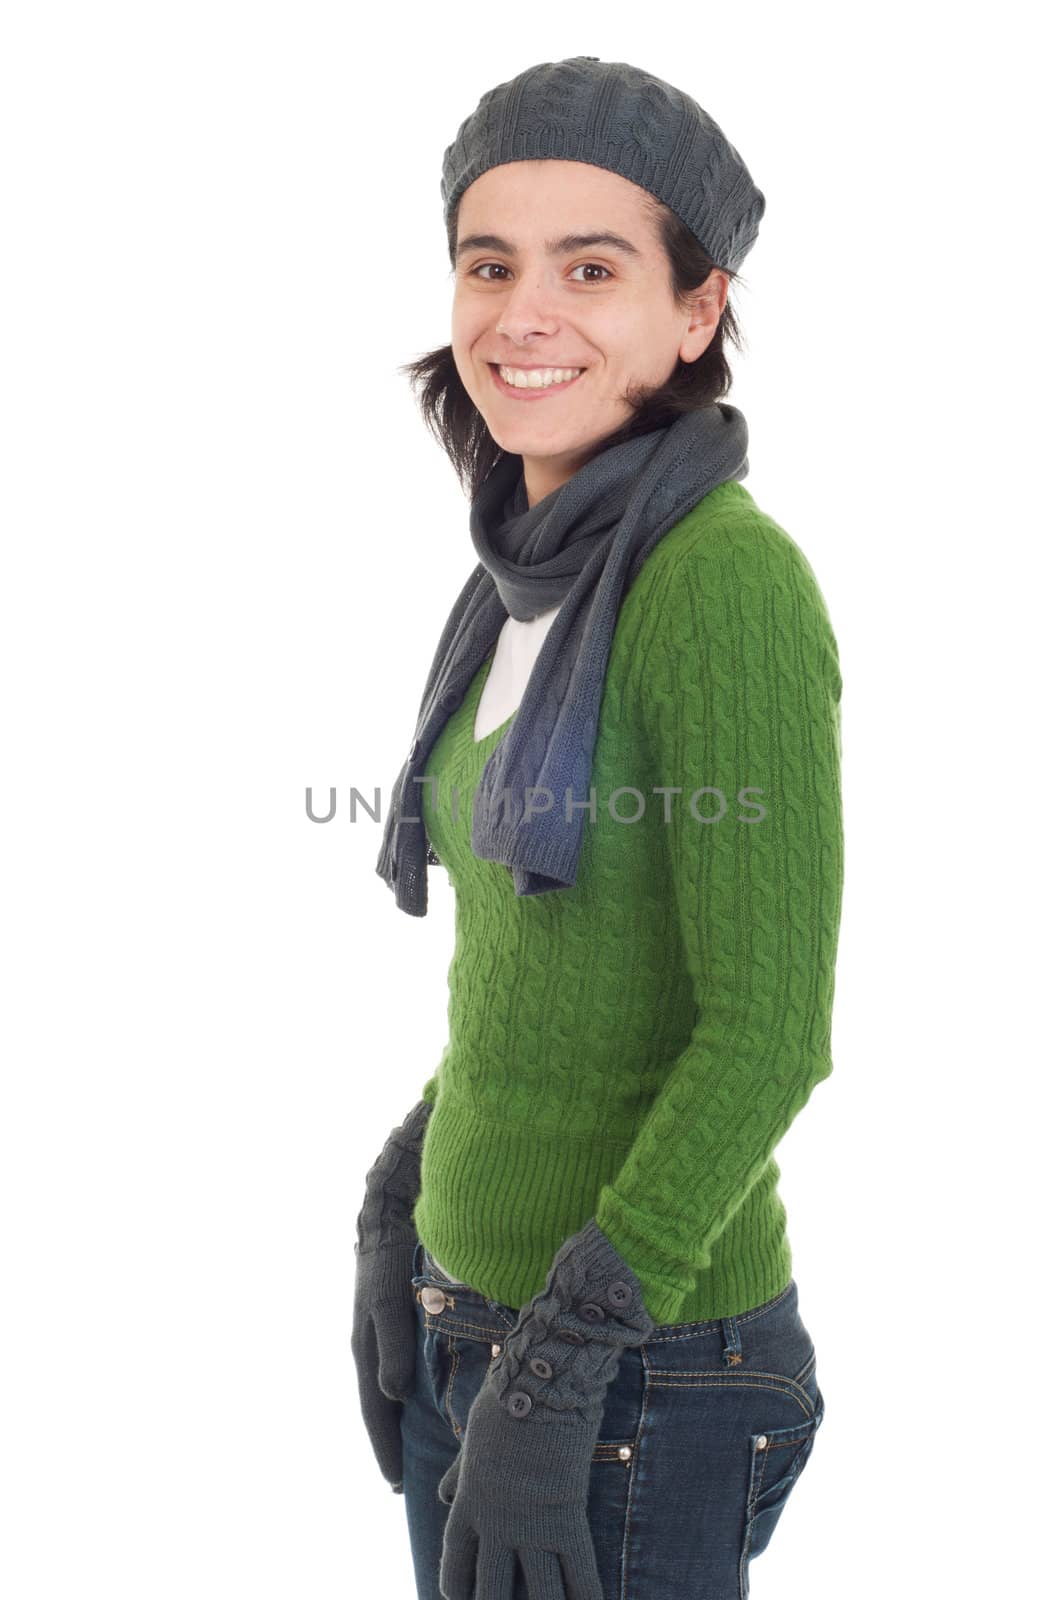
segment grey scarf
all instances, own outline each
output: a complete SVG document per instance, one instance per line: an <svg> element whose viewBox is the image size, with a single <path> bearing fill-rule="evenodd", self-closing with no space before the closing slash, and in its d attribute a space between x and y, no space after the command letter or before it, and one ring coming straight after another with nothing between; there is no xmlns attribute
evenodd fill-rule
<svg viewBox="0 0 1063 1600"><path fill-rule="evenodd" d="M570 887L575 883L605 674L619 607L626 590L659 540L715 486L747 475L747 424L738 408L721 401L598 454L530 509L520 455L504 453L471 503L470 534L480 560L451 609L431 665L409 754L393 789L376 871L393 890L399 907L411 915L426 915L428 846L420 804L424 764L442 728L457 708L509 615L523 622L562 604L540 648L516 713L486 762L473 802L471 846L475 855L510 867L517 896ZM566 794L571 789L572 821L566 820Z"/></svg>

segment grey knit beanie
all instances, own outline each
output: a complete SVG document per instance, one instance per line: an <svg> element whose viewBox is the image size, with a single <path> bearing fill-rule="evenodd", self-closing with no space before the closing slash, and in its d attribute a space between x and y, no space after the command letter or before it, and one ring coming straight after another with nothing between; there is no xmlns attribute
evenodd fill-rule
<svg viewBox="0 0 1063 1600"><path fill-rule="evenodd" d="M609 169L648 190L680 217L719 267L736 272L756 238L766 201L741 158L715 121L688 95L649 73L623 62L604 62L588 55L535 65L483 94L476 110L461 123L456 138L445 150L441 188L447 227L463 192L486 170L514 160L570 159Z"/></svg>

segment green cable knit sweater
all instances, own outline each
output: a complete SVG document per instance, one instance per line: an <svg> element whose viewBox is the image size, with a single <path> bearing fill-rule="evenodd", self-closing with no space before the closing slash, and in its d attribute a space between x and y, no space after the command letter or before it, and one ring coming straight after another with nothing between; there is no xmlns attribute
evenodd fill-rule
<svg viewBox="0 0 1063 1600"><path fill-rule="evenodd" d="M475 742L473 718L494 652L489 653L430 753L420 799L429 842L455 889L456 937L449 973L449 1038L442 1061L422 1093L433 1105L425 1137L414 1225L431 1254L487 1297L520 1308L542 1289L558 1246L592 1216L639 1277L646 1307L659 1324L739 1314L783 1291L793 1270L774 1149L818 1082L831 1072L831 1016L843 877L839 656L827 610L807 558L738 481L714 489L661 539L623 598L608 664L591 778L598 819L586 812L577 884L570 889L517 898L509 869L471 854L471 800L485 761L513 718Z"/></svg>

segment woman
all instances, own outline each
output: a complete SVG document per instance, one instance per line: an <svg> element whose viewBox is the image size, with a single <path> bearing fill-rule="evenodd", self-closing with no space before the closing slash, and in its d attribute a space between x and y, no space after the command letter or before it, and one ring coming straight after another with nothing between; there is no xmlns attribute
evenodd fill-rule
<svg viewBox="0 0 1063 1600"><path fill-rule="evenodd" d="M363 1414L381 1472L406 1503L419 1600L673 1600L746 1595L749 1560L764 1550L824 1415L812 1342L799 1314L774 1147L831 1065L830 1023L842 882L838 657L828 613L805 556L744 488L747 430L741 412L719 400L731 381L722 345L736 330L727 292L762 218L765 199L716 123L683 92L627 64L580 57L536 66L486 94L445 154L442 190L455 283L451 345L413 364L425 412L469 490L477 566L451 611L429 673L413 743L395 790L377 868L408 914L425 914L427 864L443 864L455 888L457 924L445 1057L370 1172L358 1229L354 1348Z"/></svg>

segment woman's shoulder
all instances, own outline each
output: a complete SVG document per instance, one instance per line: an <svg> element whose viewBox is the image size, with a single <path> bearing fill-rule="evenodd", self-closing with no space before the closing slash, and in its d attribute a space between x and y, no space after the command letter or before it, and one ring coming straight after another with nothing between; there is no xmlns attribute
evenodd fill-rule
<svg viewBox="0 0 1063 1600"><path fill-rule="evenodd" d="M693 682L711 659L717 671L738 662L802 660L806 670L823 669L835 695L840 695L841 681L837 647L826 602L809 561L795 539L758 505L748 488L732 479L709 492L658 542L637 573L622 604L614 640L618 672L651 693L657 677L670 680L680 657L688 662L688 675Z"/></svg>
<svg viewBox="0 0 1063 1600"><path fill-rule="evenodd" d="M728 480L710 491L666 533L648 557L639 575L670 577L681 567L694 580L699 574L719 584L729 577L738 582L777 577L801 578L818 588L810 563L797 542L776 519L761 508L748 488L738 480Z"/></svg>
<svg viewBox="0 0 1063 1600"><path fill-rule="evenodd" d="M710 491L667 532L649 554L630 585L622 612L627 610L629 624L644 623L648 614L688 607L691 595L709 607L734 607L744 591L750 598L781 589L825 612L825 604L813 569L796 540L770 515L759 506L750 491L738 480L729 480Z"/></svg>

